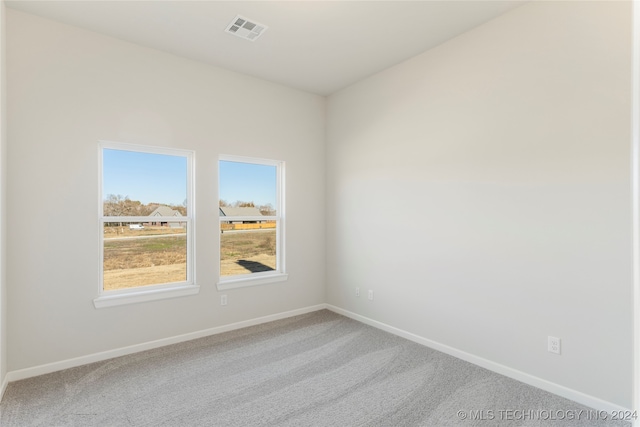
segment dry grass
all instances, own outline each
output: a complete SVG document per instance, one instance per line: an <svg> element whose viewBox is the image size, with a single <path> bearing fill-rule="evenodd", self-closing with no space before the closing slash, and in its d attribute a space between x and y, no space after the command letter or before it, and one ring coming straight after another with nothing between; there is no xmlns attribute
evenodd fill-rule
<svg viewBox="0 0 640 427"><path fill-rule="evenodd" d="M221 260L221 276L228 276L252 273L247 267L241 265L235 260ZM263 254L257 256L244 258L250 263L258 263L268 268L268 269L275 270L276 266L276 260L275 255L273 256Z"/></svg>
<svg viewBox="0 0 640 427"><path fill-rule="evenodd" d="M167 265L182 264L186 263L186 235L177 235L173 236L162 237L113 240L105 239L104 250L104 270L129 269Z"/></svg>
<svg viewBox="0 0 640 427"><path fill-rule="evenodd" d="M160 237L118 239L105 239L104 248L104 265L103 285L105 290L111 290L165 283L186 281L186 235L179 235Z"/></svg>
<svg viewBox="0 0 640 427"><path fill-rule="evenodd" d="M185 234L185 228L173 228L165 226L145 226L145 228L141 230L135 229L133 230L129 229L128 223L122 226L104 226L104 233L105 239L114 238L157 235L172 234Z"/></svg>
<svg viewBox="0 0 640 427"><path fill-rule="evenodd" d="M117 235L119 237L129 237L148 236L163 234L162 231L183 233L169 236L142 238L120 239L113 232L111 240L105 232L104 255L104 290L113 290L164 283L178 282L186 280L186 237L183 230L163 227L157 229L131 230L127 227L124 231L126 235ZM275 229L267 231L237 232L229 232L221 234L221 276L228 276L276 269Z"/></svg>
<svg viewBox="0 0 640 427"><path fill-rule="evenodd" d="M113 290L158 284L162 283L181 282L186 280L186 264L176 264L172 265L165 265L150 267L135 268L111 270L104 272L104 290Z"/></svg>
<svg viewBox="0 0 640 427"><path fill-rule="evenodd" d="M221 260L238 260L263 254L275 256L275 250L276 234L275 230L247 232L228 232L221 234Z"/></svg>
<svg viewBox="0 0 640 427"><path fill-rule="evenodd" d="M262 271L275 270L276 266L276 230L267 230L269 231L240 232L234 233L228 232L221 234L221 276L229 276Z"/></svg>

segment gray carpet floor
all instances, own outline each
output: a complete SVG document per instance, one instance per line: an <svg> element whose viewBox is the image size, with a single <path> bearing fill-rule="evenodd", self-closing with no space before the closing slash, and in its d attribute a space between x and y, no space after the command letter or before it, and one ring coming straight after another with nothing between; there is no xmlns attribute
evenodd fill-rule
<svg viewBox="0 0 640 427"><path fill-rule="evenodd" d="M326 310L165 347L10 383L0 406L1 427L26 426L338 426L619 426L631 424L602 419L591 409Z"/></svg>

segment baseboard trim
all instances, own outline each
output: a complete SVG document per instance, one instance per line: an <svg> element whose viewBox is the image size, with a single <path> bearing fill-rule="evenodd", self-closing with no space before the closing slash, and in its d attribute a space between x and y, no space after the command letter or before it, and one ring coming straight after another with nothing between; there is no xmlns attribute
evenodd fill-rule
<svg viewBox="0 0 640 427"><path fill-rule="evenodd" d="M400 329L335 306L326 303L327 309L355 320L401 337L460 359L505 376L592 408L610 413L616 411L628 411L629 409L584 393L540 378L481 357L463 351Z"/></svg>
<svg viewBox="0 0 640 427"><path fill-rule="evenodd" d="M0 385L0 402L1 402L3 398L9 382L8 377L8 375L4 375L6 376L2 379L2 383Z"/></svg>
<svg viewBox="0 0 640 427"><path fill-rule="evenodd" d="M609 412L630 410L629 409L581 392L534 376L526 373L443 344L329 304L320 304L243 321L190 333L106 351L43 365L8 372L0 385L0 402L10 381L16 381L126 355L213 335L283 319L324 309L330 310L334 312L441 352L527 384L595 409Z"/></svg>
<svg viewBox="0 0 640 427"><path fill-rule="evenodd" d="M230 324L162 339L106 351L38 366L8 372L3 383L2 392L10 382L20 380L88 364L165 346L179 343L235 330L312 312L328 308L326 303L289 311L247 320Z"/></svg>

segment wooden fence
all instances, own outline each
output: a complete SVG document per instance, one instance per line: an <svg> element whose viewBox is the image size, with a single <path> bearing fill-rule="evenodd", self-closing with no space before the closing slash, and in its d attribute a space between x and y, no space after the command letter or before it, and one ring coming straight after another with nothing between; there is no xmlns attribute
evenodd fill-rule
<svg viewBox="0 0 640 427"><path fill-rule="evenodd" d="M267 229L276 229L276 222L268 222L266 223L235 223L237 224L229 223L220 223L221 230L244 230Z"/></svg>

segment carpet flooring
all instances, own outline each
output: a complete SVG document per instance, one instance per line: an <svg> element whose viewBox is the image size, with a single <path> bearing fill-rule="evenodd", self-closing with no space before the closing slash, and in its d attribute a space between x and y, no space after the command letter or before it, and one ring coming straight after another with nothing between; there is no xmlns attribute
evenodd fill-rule
<svg viewBox="0 0 640 427"><path fill-rule="evenodd" d="M463 361L326 310L307 314L10 383L0 406L1 427L30 426L308 426L435 426L630 426L629 422L611 421L610 416Z"/></svg>

